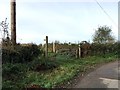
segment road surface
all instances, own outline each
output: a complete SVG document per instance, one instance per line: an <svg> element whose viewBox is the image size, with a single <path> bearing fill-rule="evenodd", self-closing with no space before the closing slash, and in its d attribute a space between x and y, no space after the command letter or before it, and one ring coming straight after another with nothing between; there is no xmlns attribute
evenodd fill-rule
<svg viewBox="0 0 120 90"><path fill-rule="evenodd" d="M120 73L120 67L118 69L118 66L120 66L118 62L117 60L116 62L114 62L107 64L104 65L92 72L87 75L75 85L74 84L73 88L120 88L119 85L120 87L120 83L119 79L120 79L118 74Z"/></svg>

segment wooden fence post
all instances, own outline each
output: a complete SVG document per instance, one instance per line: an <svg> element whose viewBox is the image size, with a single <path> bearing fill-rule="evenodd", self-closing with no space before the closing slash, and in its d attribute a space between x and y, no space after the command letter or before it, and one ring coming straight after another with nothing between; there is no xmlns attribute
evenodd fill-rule
<svg viewBox="0 0 120 90"><path fill-rule="evenodd" d="M81 48L79 44L78 54L79 52L79 58L81 58Z"/></svg>
<svg viewBox="0 0 120 90"><path fill-rule="evenodd" d="M45 42L46 40L45 49L45 58L48 58L48 36L46 36Z"/></svg>
<svg viewBox="0 0 120 90"><path fill-rule="evenodd" d="M76 51L76 58L78 58L78 48Z"/></svg>
<svg viewBox="0 0 120 90"><path fill-rule="evenodd" d="M56 52L55 43L54 41L53 43L53 53L55 53Z"/></svg>

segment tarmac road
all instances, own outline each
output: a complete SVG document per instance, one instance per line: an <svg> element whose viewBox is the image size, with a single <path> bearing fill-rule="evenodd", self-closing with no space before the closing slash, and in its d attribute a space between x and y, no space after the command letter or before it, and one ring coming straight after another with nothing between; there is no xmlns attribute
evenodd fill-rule
<svg viewBox="0 0 120 90"><path fill-rule="evenodd" d="M120 80L119 82L120 78L119 76L120 74L120 67L117 66L120 66L117 60L116 62L115 62L109 63L104 65L92 72L87 75L74 86L74 88L120 88L119 85L120 87Z"/></svg>

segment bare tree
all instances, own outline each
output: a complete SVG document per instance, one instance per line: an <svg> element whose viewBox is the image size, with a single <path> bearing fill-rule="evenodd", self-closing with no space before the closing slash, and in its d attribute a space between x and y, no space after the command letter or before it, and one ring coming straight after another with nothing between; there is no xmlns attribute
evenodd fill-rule
<svg viewBox="0 0 120 90"><path fill-rule="evenodd" d="M2 38L1 36L2 40L7 40L5 39L9 38L9 36L8 27L9 23L7 23L7 19L6 17L5 21L0 22L0 28L1 34Z"/></svg>

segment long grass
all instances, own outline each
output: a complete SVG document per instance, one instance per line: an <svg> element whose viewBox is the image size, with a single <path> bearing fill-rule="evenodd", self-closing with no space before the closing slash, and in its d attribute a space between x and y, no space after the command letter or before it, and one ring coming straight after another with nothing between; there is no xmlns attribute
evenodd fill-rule
<svg viewBox="0 0 120 90"><path fill-rule="evenodd" d="M64 83L62 82L66 82L71 79L76 75L79 73L85 72L89 69L94 67L99 64L104 63L106 63L117 60L117 56L113 54L109 54L104 57L100 56L92 56L84 58L77 59L68 57L69 56L61 55L56 55L55 60L50 61L50 60L44 62L48 63L45 65L52 65L56 64L57 66L55 68L46 70L44 71L35 71L34 67L40 64L41 64L41 58L37 58L37 59L32 61L27 64L23 64L22 63L22 67L21 66L21 65L13 64L15 65L9 64L2 67L5 69L6 66L6 69L11 67L12 68L14 67L21 68L23 68L18 71L22 73L11 73L10 75L15 75L16 79L14 80L5 78L7 77L7 76L3 78L3 88L17 87L20 88L30 87L34 85L36 85L43 88L53 88L58 85ZM19 74L23 75L23 77L19 77ZM14 78L12 76L10 77ZM5 71L7 72L7 70Z"/></svg>

